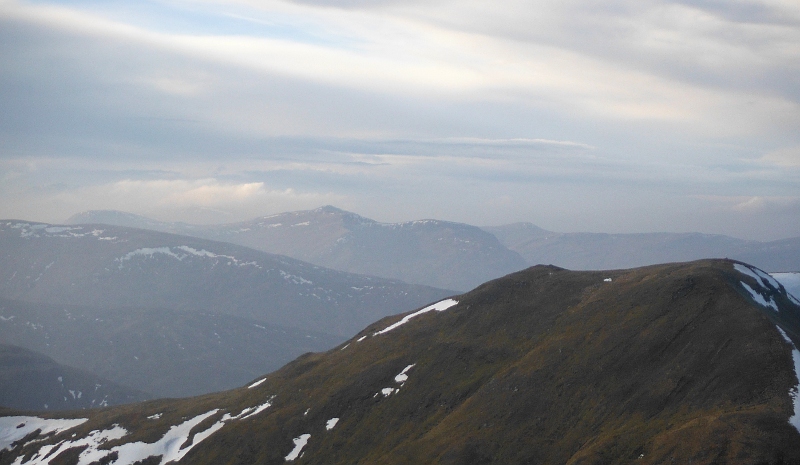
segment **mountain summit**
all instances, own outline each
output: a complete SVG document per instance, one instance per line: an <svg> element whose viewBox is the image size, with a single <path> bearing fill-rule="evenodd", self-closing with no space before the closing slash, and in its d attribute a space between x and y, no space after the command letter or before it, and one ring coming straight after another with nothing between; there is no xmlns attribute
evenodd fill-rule
<svg viewBox="0 0 800 465"><path fill-rule="evenodd" d="M31 464L80 463L127 464L177 462L199 464L280 464L290 462L314 464L482 464L731 463L800 463L800 407L797 372L800 368L800 303L776 281L757 268L725 259L606 272L573 272L550 266L537 266L485 284L468 293L440 301L410 313L384 318L328 353L304 355L278 371L235 390L189 399L157 401L44 419L22 415L0 418L1 448L0 463Z"/></svg>

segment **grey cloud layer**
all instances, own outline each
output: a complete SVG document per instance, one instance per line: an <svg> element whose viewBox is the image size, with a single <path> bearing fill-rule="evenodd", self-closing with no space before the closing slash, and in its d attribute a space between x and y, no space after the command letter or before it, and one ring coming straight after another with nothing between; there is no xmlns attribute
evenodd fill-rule
<svg viewBox="0 0 800 465"><path fill-rule="evenodd" d="M73 7L10 1L0 2L0 215L57 221L83 208L118 208L171 217L187 212L184 220L224 220L333 203L388 222L431 216L480 224L530 220L554 229L700 230L767 238L799 236L800 165L800 8L792 2L760 2L519 2L449 1L427 2L199 2L191 7L203 10L202 22L187 13L187 26L179 31L137 20L190 9L183 2L143 3L126 7L148 9L128 20L110 4L102 12L79 2ZM247 17L247 33L229 34L207 23L217 17L230 21ZM257 26L281 23L282 35L252 33Z"/></svg>

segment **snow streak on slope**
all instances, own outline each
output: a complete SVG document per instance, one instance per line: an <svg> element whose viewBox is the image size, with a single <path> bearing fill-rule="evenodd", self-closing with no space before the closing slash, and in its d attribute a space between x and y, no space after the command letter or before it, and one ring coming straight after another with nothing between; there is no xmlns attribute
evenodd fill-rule
<svg viewBox="0 0 800 465"><path fill-rule="evenodd" d="M764 307L770 308L776 312L779 312L779 308L770 293L779 292L784 288L771 276L757 268L737 263L734 263L734 269L740 273L752 278L756 283L758 290L754 289L744 281L740 282L742 286L756 303Z"/></svg>
<svg viewBox="0 0 800 465"><path fill-rule="evenodd" d="M451 299L446 299L431 305L406 316L399 321L387 327L380 331L376 332L373 336L384 334L405 324L413 318L422 314L432 311L444 311L457 304L458 301Z"/></svg>
<svg viewBox="0 0 800 465"><path fill-rule="evenodd" d="M129 252L123 256L115 260L120 263L119 267L122 268L124 262L129 261L138 256L148 257L152 257L157 254L160 254L171 257L179 261L183 261L187 257L193 256L216 259L219 261L227 261L227 265L233 265L241 267L246 266L253 266L261 268L255 261L247 262L241 261L232 256L228 255L215 254L204 249L198 250L188 246L169 247L165 246L164 247L148 248L142 248ZM177 252L172 250L174 248Z"/></svg>
<svg viewBox="0 0 800 465"><path fill-rule="evenodd" d="M752 288L748 284L741 282L742 287L747 291L755 302L763 307L767 307L773 309L776 313L779 312L778 306L772 298L773 297L768 297L769 301L765 298L759 293Z"/></svg>
<svg viewBox="0 0 800 465"><path fill-rule="evenodd" d="M798 380L798 384L790 391L790 395L793 401L794 409L794 415L789 420L790 424L796 428L800 433L800 352L786 333L779 327L777 327L781 335L792 348L792 354L794 365L795 378Z"/></svg>

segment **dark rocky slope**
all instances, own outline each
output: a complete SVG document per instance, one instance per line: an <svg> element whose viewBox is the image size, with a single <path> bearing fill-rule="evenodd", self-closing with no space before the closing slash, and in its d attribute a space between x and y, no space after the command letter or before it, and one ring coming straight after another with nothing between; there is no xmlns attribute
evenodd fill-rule
<svg viewBox="0 0 800 465"><path fill-rule="evenodd" d="M324 354L308 354L245 388L191 399L153 402L70 415L89 419L81 424L61 424L62 433L36 443L33 428L54 429L60 425L21 417L0 420L7 427L0 435L8 441L29 434L23 442L0 455L0 463L131 463L151 457L147 463L161 463L174 459L197 464L305 463L328 464L482 464L732 463L800 463L796 368L800 363L800 307L777 282L749 267L729 261L715 260L606 272L574 272L542 265L485 284L455 299L458 303L444 310L388 317L370 326L348 342Z"/></svg>

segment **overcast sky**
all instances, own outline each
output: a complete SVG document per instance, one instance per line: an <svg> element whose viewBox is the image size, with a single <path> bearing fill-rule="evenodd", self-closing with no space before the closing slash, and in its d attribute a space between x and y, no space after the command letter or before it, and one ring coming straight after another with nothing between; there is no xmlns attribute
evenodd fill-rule
<svg viewBox="0 0 800 465"><path fill-rule="evenodd" d="M796 0L602 0L492 1L456 0L20 1L0 0L0 217L55 222L88 209L119 209L166 220L225 222L331 204L386 223L431 217L488 226L527 220L550 230L615 232L696 231L764 240L800 236L800 3Z"/></svg>

